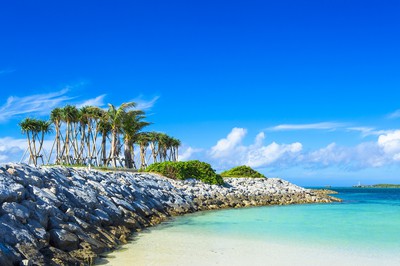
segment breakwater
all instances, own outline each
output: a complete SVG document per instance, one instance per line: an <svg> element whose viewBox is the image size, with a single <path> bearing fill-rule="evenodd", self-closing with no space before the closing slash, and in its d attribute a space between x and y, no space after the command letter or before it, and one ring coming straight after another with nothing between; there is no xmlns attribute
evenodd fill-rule
<svg viewBox="0 0 400 266"><path fill-rule="evenodd" d="M161 222L171 216L204 210L267 205L328 202L338 200L326 194L302 188L278 178L226 178L224 186L209 185L195 180L172 180L155 174L123 172L103 172L94 170L59 167L44 167L36 168L20 164L5 164L0 167L0 265L14 265L20 263L24 265L80 265L93 263L98 255L124 243L132 232Z"/></svg>

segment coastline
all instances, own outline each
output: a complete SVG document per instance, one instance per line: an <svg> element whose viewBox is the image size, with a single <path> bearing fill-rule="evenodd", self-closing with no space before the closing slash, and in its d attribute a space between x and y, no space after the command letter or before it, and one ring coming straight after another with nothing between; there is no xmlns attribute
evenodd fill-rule
<svg viewBox="0 0 400 266"><path fill-rule="evenodd" d="M299 187L279 178L254 179L250 178L225 178L225 186L208 185L196 180L172 180L157 174L124 172L103 172L61 167L44 167L36 168L21 164L5 164L0 167L0 244L0 265L11 265L22 262L26 264L33 263L38 265L57 264L55 265L88 264L94 263L99 255L125 243L131 233L164 221L169 217L198 211L256 206L308 203L326 203L340 200L323 193Z"/></svg>

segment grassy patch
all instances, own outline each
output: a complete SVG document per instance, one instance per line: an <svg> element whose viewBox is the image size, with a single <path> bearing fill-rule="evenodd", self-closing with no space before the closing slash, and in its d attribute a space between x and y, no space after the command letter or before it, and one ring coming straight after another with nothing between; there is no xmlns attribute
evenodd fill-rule
<svg viewBox="0 0 400 266"><path fill-rule="evenodd" d="M266 177L262 174L256 171L250 167L246 166L239 166L223 172L221 174L222 177L243 177L260 178L264 178Z"/></svg>
<svg viewBox="0 0 400 266"><path fill-rule="evenodd" d="M214 169L212 169L211 165L197 160L181 162L166 162L156 163L152 164L145 169L146 172L155 172L163 175L170 178L175 179L184 180L190 178L194 178L202 181L206 183L211 184L222 185L224 182L221 176L217 174Z"/></svg>

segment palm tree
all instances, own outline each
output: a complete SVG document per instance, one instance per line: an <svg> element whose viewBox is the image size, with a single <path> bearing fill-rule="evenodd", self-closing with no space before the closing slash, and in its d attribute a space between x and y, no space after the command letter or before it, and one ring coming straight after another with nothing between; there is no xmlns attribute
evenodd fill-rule
<svg viewBox="0 0 400 266"><path fill-rule="evenodd" d="M26 118L19 123L22 133L27 135L28 146L30 155L29 163L30 162L32 161L35 165L36 167L36 159L35 161L36 153L36 149L34 149L33 145L34 133L36 130L35 119L27 118Z"/></svg>
<svg viewBox="0 0 400 266"><path fill-rule="evenodd" d="M143 169L147 167L146 158L146 150L151 140L149 133L146 132L142 132L138 134L138 136L136 142L139 146L140 152L140 168Z"/></svg>
<svg viewBox="0 0 400 266"><path fill-rule="evenodd" d="M51 121L40 120L36 120L37 133L39 133L41 134L40 141L38 135L39 147L37 154L39 156L41 156L40 153L42 151L44 140L44 136L52 131L51 126ZM37 163L37 157L36 159L36 165ZM42 159L42 164L43 162L43 157Z"/></svg>
<svg viewBox="0 0 400 266"><path fill-rule="evenodd" d="M89 123L90 110L88 106L84 106L79 109L78 110L78 116L77 120L78 124L78 128L77 132L79 132L80 140L80 146L77 153L77 160L78 164L82 164L85 162L85 158L84 154L85 150L87 156L87 151L85 148L87 138L88 138L86 130ZM77 144L78 139L78 135L76 133L75 136L75 140ZM78 148L78 145L75 146Z"/></svg>
<svg viewBox="0 0 400 266"><path fill-rule="evenodd" d="M134 150L133 152L134 145L140 130L149 125L150 123L142 121L145 117L143 111L139 110L132 110L125 113L122 123L122 130L124 134L124 144L125 166L128 168L134 168Z"/></svg>
<svg viewBox="0 0 400 266"><path fill-rule="evenodd" d="M180 144L181 146L181 141L179 139L173 138L172 139L172 148L171 152L172 154L171 158L172 156L172 161L178 161L178 151Z"/></svg>
<svg viewBox="0 0 400 266"><path fill-rule="evenodd" d="M169 136L163 133L159 133L158 136L158 153L160 162L166 161L167 157L167 153L169 144Z"/></svg>
<svg viewBox="0 0 400 266"><path fill-rule="evenodd" d="M94 158L94 160L98 159L96 157L97 150L96 152L96 144L98 133L97 129L97 125L104 112L101 108L93 106L90 106L88 112L88 126L87 133L86 144L88 151L88 158L90 163Z"/></svg>
<svg viewBox="0 0 400 266"><path fill-rule="evenodd" d="M158 150L158 139L159 133L154 131L149 133L148 134L148 135L150 143L151 154L153 161L153 163L155 163L157 162Z"/></svg>
<svg viewBox="0 0 400 266"><path fill-rule="evenodd" d="M19 123L21 128L22 132L27 134L28 146L30 154L30 158L29 163L31 160L36 167L37 165L37 158L41 156L40 153L42 149L44 141L44 135L51 131L51 122L49 121L40 120L36 119L27 118ZM37 150L37 143L38 142L39 147ZM39 138L39 133L41 135Z"/></svg>
<svg viewBox="0 0 400 266"><path fill-rule="evenodd" d="M121 104L121 106L117 108L113 105L112 104L108 104L109 107L108 112L109 122L110 120L112 138L111 145L111 158L113 167L117 166L118 148L119 137L118 136L121 131L122 121L125 115L127 110L131 108L136 106L136 103L132 102L129 102Z"/></svg>
<svg viewBox="0 0 400 266"><path fill-rule="evenodd" d="M108 112L101 110L100 113L99 120L96 127L96 135L99 134L102 136L101 145L101 150L100 148L101 154L101 160L99 160L99 164L103 164L101 165L106 166L108 165L107 152L107 146L106 148L107 142L107 138L109 135L111 131L111 126L110 121L108 116Z"/></svg>
<svg viewBox="0 0 400 266"><path fill-rule="evenodd" d="M61 134L60 130L63 116L63 112L61 108L56 108L52 110L50 115L50 119L55 126L56 135L55 139L56 151L56 156L55 163L58 164L60 163L61 151L61 144L60 137L61 139ZM51 150L49 158L51 155L52 151ZM54 148L54 143L53 146Z"/></svg>
<svg viewBox="0 0 400 266"><path fill-rule="evenodd" d="M78 110L75 106L69 105L67 105L62 109L63 113L63 121L66 122L66 128L65 141L63 150L63 154L65 150L65 158L66 158L65 162L68 164L74 163L70 160L70 141L72 137L72 142L74 145L74 136L71 136L75 130L73 131L71 128L71 124L75 123L77 121L78 117Z"/></svg>

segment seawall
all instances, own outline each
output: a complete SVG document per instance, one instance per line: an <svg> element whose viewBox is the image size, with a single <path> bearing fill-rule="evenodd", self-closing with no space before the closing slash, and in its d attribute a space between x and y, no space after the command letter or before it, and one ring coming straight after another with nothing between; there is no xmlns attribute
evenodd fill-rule
<svg viewBox="0 0 400 266"><path fill-rule="evenodd" d="M58 167L42 167L36 168L21 164L5 164L0 167L0 265L80 265L93 263L98 255L126 242L127 237L133 232L161 222L170 216L203 210L246 207L251 206L330 202L339 200L326 194L302 188L278 178L251 179L247 178L227 178L224 186L208 185L195 180L177 181L156 174L123 172L104 172L93 170Z"/></svg>

